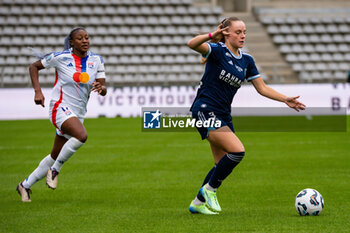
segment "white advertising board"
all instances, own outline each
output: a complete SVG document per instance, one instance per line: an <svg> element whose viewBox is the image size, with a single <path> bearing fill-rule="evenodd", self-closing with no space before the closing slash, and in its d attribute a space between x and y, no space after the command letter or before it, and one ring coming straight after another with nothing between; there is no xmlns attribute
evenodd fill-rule
<svg viewBox="0 0 350 233"><path fill-rule="evenodd" d="M92 92L88 106L87 118L94 118L99 116L114 117L119 116L123 117L140 116L142 107L190 107L196 94L196 89L189 86L173 86L168 88L156 87L138 87L108 88L108 93L106 97L99 96ZM299 100L309 107L320 107L336 109L342 107L347 109L347 114L350 114L350 84L346 83L340 84L314 84L270 85L274 89L288 96L301 96ZM34 91L30 88L6 88L0 90L0 120L31 119L39 119L48 118L48 105L50 98L51 89L47 88L42 89L45 96L45 108L34 104ZM250 83L241 87L235 97L232 106L235 107L285 107L285 104L268 99L258 94Z"/></svg>

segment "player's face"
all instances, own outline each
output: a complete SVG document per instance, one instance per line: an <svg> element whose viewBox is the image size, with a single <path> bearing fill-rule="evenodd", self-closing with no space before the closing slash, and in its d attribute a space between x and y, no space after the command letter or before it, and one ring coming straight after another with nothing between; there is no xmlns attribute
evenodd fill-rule
<svg viewBox="0 0 350 233"><path fill-rule="evenodd" d="M72 47L76 50L84 53L88 51L90 45L89 36L87 32L83 30L80 30L75 33L74 34L72 39L71 42Z"/></svg>
<svg viewBox="0 0 350 233"><path fill-rule="evenodd" d="M228 30L229 34L227 38L226 38L233 48L242 48L244 45L245 40L246 36L246 27L243 21L233 21L232 20L231 25Z"/></svg>

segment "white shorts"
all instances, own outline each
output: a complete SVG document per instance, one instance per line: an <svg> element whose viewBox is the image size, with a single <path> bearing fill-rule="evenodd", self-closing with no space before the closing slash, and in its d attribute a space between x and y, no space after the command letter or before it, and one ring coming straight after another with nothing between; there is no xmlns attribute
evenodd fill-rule
<svg viewBox="0 0 350 233"><path fill-rule="evenodd" d="M79 117L74 113L74 109L71 107L59 101L50 101L49 116L51 123L56 127L56 131L57 135L62 136L63 136L69 139L72 136L65 134L61 131L61 127L64 122L68 119L72 117L77 117L83 124L84 118L80 117Z"/></svg>

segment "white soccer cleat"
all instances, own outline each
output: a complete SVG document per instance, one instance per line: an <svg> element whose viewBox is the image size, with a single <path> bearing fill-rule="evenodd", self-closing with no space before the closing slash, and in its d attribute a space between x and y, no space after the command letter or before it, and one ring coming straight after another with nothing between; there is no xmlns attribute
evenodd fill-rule
<svg viewBox="0 0 350 233"><path fill-rule="evenodd" d="M22 202L31 202L30 195L32 192L29 188L27 189L23 187L22 183L23 182L19 183L16 189L19 194L21 197Z"/></svg>
<svg viewBox="0 0 350 233"><path fill-rule="evenodd" d="M56 189L57 185L57 175L60 173L55 170L53 170L50 168L47 173L46 180L46 184L47 184L49 188L54 189Z"/></svg>

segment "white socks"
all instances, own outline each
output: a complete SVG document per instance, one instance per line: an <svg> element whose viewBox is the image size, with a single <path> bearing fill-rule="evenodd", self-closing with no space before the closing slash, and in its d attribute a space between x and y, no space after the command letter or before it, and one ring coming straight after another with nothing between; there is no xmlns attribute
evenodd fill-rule
<svg viewBox="0 0 350 233"><path fill-rule="evenodd" d="M77 139L73 137L71 137L64 145L61 150L55 162L51 168L57 170L55 171L59 172L64 162L65 162L81 147L84 143L81 142Z"/></svg>
<svg viewBox="0 0 350 233"><path fill-rule="evenodd" d="M29 188L35 183L43 178L46 174L50 167L54 164L55 160L52 159L50 154L44 158L39 164L39 165L22 183L23 187L27 188L27 189Z"/></svg>
<svg viewBox="0 0 350 233"><path fill-rule="evenodd" d="M59 172L64 162L68 160L84 143L80 142L80 141L73 137L72 137L65 143L60 152L56 160L57 161L53 160L50 154L43 159L39 164L39 165L22 183L23 187L28 189L29 188L35 183L45 177L45 176L47 172L50 168L52 165L52 168Z"/></svg>

